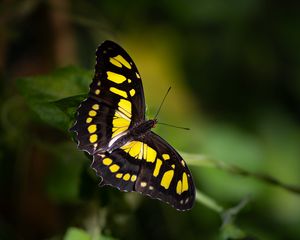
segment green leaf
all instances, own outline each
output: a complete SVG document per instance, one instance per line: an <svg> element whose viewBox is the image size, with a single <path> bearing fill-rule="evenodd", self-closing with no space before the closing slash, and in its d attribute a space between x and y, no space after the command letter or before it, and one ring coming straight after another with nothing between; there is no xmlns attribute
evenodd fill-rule
<svg viewBox="0 0 300 240"><path fill-rule="evenodd" d="M74 117L74 114L79 105L87 96L86 94L82 95L79 95L66 98L53 102L54 106L55 105L68 116L71 121Z"/></svg>
<svg viewBox="0 0 300 240"><path fill-rule="evenodd" d="M73 227L70 227L67 231L63 239L64 240L115 240L117 239L107 236L105 236L101 234L95 234L97 235L92 234L92 235L85 231L85 230Z"/></svg>
<svg viewBox="0 0 300 240"><path fill-rule="evenodd" d="M64 240L92 240L91 236L88 233L81 229L73 227L72 227L68 229L63 239Z"/></svg>
<svg viewBox="0 0 300 240"><path fill-rule="evenodd" d="M68 68L59 69L49 75L24 78L18 79L17 84L21 93L30 107L40 118L42 120L48 124L62 130L67 130L74 117L75 111L76 108L83 99L85 95L88 91L88 87L92 78L92 73L89 71L74 67L66 67Z"/></svg>

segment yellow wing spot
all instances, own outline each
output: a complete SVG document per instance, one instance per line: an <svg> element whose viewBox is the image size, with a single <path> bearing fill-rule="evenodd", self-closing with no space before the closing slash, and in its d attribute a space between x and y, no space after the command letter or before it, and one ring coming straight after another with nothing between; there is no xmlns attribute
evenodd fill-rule
<svg viewBox="0 0 300 240"><path fill-rule="evenodd" d="M106 72L107 74L107 79L115 83L119 84L123 83L126 79L126 77L120 74L119 74L112 72L108 71Z"/></svg>
<svg viewBox="0 0 300 240"><path fill-rule="evenodd" d="M139 80L140 79L140 75L136 72L136 76Z"/></svg>
<svg viewBox="0 0 300 240"><path fill-rule="evenodd" d="M123 176L123 180L128 181L130 179L130 175L131 174L127 173Z"/></svg>
<svg viewBox="0 0 300 240"><path fill-rule="evenodd" d="M88 131L89 133L93 133L96 132L97 128L98 127L94 124L93 124L88 127Z"/></svg>
<svg viewBox="0 0 300 240"><path fill-rule="evenodd" d="M117 88L112 87L111 86L109 90L114 93L125 98L129 97L128 96L126 92L122 90L117 89Z"/></svg>
<svg viewBox="0 0 300 240"><path fill-rule="evenodd" d="M166 189L168 189L172 180L174 174L174 170L169 170L165 172L161 180L161 184L160 182L161 186L162 186Z"/></svg>
<svg viewBox="0 0 300 240"><path fill-rule="evenodd" d="M184 160L181 160L181 163L183 167L185 167L185 163Z"/></svg>
<svg viewBox="0 0 300 240"><path fill-rule="evenodd" d="M103 162L104 165L108 166L113 162L112 159L108 158L104 158L102 162Z"/></svg>
<svg viewBox="0 0 300 240"><path fill-rule="evenodd" d="M117 56L113 58L115 59L121 63L123 65L129 69L131 69L131 65L120 55Z"/></svg>
<svg viewBox="0 0 300 240"><path fill-rule="evenodd" d="M131 178L131 180L132 182L136 181L137 177L136 175L132 175Z"/></svg>
<svg viewBox="0 0 300 240"><path fill-rule="evenodd" d="M133 141L133 144L129 150L129 152L128 152L130 156L137 158L142 150L143 146L143 143L138 141Z"/></svg>
<svg viewBox="0 0 300 240"><path fill-rule="evenodd" d="M112 132L112 137L113 137L127 130L130 124L130 121L122 117L118 111L116 111L114 116L112 124L113 126Z"/></svg>
<svg viewBox="0 0 300 240"><path fill-rule="evenodd" d="M147 186L147 182L142 182L140 183L141 187L146 187Z"/></svg>
<svg viewBox="0 0 300 240"><path fill-rule="evenodd" d="M149 186L149 190L154 190L154 187L153 186Z"/></svg>
<svg viewBox="0 0 300 240"><path fill-rule="evenodd" d="M99 104L94 104L92 107L92 109L97 110L99 110Z"/></svg>
<svg viewBox="0 0 300 240"><path fill-rule="evenodd" d="M135 143L135 141L132 141L120 147L122 149L126 152L128 153L130 149Z"/></svg>
<svg viewBox="0 0 300 240"><path fill-rule="evenodd" d="M162 154L163 159L166 160L170 159L170 158L169 154Z"/></svg>
<svg viewBox="0 0 300 240"><path fill-rule="evenodd" d="M118 117L118 118L113 119L113 127L128 127L130 124L130 122L126 119Z"/></svg>
<svg viewBox="0 0 300 240"><path fill-rule="evenodd" d="M116 164L114 164L109 167L109 168L112 173L116 172L121 168Z"/></svg>
<svg viewBox="0 0 300 240"><path fill-rule="evenodd" d="M128 79L128 83L131 83L132 82L131 79Z"/></svg>
<svg viewBox="0 0 300 240"><path fill-rule="evenodd" d="M117 173L116 176L116 178L120 178L118 179L122 178L123 174L121 173Z"/></svg>
<svg viewBox="0 0 300 240"><path fill-rule="evenodd" d="M184 172L182 178L182 192L187 191L189 187L188 184L187 174Z"/></svg>
<svg viewBox="0 0 300 240"><path fill-rule="evenodd" d="M180 179L177 183L176 191L178 195L179 193L179 196L182 192L182 183Z"/></svg>
<svg viewBox="0 0 300 240"><path fill-rule="evenodd" d="M162 160L161 160L157 158L155 168L153 174L154 177L157 177L159 173L161 165L162 165Z"/></svg>
<svg viewBox="0 0 300 240"><path fill-rule="evenodd" d="M174 170L175 168L175 164L172 164L171 166Z"/></svg>
<svg viewBox="0 0 300 240"><path fill-rule="evenodd" d="M132 105L130 101L124 99L120 99L119 103L118 103L120 111L129 116L130 117L131 117L132 111Z"/></svg>
<svg viewBox="0 0 300 240"><path fill-rule="evenodd" d="M144 152L144 160L145 158L147 162L154 162L156 158L157 152L152 148L148 146L147 147L147 148Z"/></svg>
<svg viewBox="0 0 300 240"><path fill-rule="evenodd" d="M95 92L96 95L99 95L100 94L100 90L98 88Z"/></svg>
<svg viewBox="0 0 300 240"><path fill-rule="evenodd" d="M92 119L93 118L89 117L86 119L86 123L91 123L92 121Z"/></svg>
<svg viewBox="0 0 300 240"><path fill-rule="evenodd" d="M97 83L97 86L100 86L101 84L101 82L99 80Z"/></svg>
<svg viewBox="0 0 300 240"><path fill-rule="evenodd" d="M92 143L95 143L96 142L98 138L97 134L93 134L89 137L89 141Z"/></svg>
<svg viewBox="0 0 300 240"><path fill-rule="evenodd" d="M110 58L110 62L114 65L118 67L122 67L122 64L113 58Z"/></svg>
<svg viewBox="0 0 300 240"><path fill-rule="evenodd" d="M93 110L92 110L90 111L89 112L89 116L93 117L97 115L97 112Z"/></svg>
<svg viewBox="0 0 300 240"><path fill-rule="evenodd" d="M113 130L112 137L114 137L119 134L126 131L128 128L129 127L113 127L112 132Z"/></svg>
<svg viewBox="0 0 300 240"><path fill-rule="evenodd" d="M136 91L133 89L132 88L129 92L132 97L135 95Z"/></svg>

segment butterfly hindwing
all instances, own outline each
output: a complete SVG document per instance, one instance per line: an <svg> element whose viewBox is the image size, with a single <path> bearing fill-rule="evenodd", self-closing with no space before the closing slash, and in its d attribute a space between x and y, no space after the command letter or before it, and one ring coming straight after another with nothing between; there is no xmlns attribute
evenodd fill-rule
<svg viewBox="0 0 300 240"><path fill-rule="evenodd" d="M117 149L110 153L107 152L103 154L95 154L93 158L93 162L91 166L96 172L96 174L102 178L101 185L109 185L117 188L123 191L135 191L135 184L140 168L140 162L132 157L127 156L126 152L120 149Z"/></svg>
<svg viewBox="0 0 300 240"><path fill-rule="evenodd" d="M140 139L130 141L120 148L115 150L111 153L106 153L102 155L98 154L95 155L92 167L103 180L105 185L110 185L124 191L136 191L153 198L159 199L170 204L174 207L180 210L186 210L191 208L194 202L195 194L194 186L190 172L181 156L165 141L153 132L149 132Z"/></svg>
<svg viewBox="0 0 300 240"><path fill-rule="evenodd" d="M177 209L182 210L187 210L192 207L195 199L195 192L194 185L191 174L185 162L175 149L164 140L156 134L152 132L148 132L143 138L144 145L143 162L141 166L139 175L135 186L135 190L150 197L159 199L170 204Z"/></svg>
<svg viewBox="0 0 300 240"><path fill-rule="evenodd" d="M145 106L143 88L139 73L134 63L127 53L118 45L110 41L106 41L97 49L96 56L97 59L95 69L95 75L91 84L88 98L82 102L79 108L75 125L70 129L77 133L77 139L79 148L86 151L90 154L94 154L97 151L101 150L105 151L108 145L113 138L129 130L136 122L145 120Z"/></svg>

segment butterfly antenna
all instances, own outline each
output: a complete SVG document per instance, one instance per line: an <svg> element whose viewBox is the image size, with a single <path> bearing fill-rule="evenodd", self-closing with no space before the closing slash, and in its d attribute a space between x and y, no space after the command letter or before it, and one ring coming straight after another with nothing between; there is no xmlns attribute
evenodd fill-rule
<svg viewBox="0 0 300 240"><path fill-rule="evenodd" d="M166 98L168 94L171 89L171 87L169 87L161 103L155 116L154 119L157 119L157 117L159 113Z"/></svg>
<svg viewBox="0 0 300 240"><path fill-rule="evenodd" d="M180 129L186 130L190 130L190 128L178 126L170 124L165 123L157 122L157 124L168 126Z"/></svg>

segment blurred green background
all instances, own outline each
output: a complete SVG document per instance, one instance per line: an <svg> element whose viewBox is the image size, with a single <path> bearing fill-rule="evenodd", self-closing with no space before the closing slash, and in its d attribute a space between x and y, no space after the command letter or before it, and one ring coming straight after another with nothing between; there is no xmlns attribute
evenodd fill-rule
<svg viewBox="0 0 300 240"><path fill-rule="evenodd" d="M249 0L138 1L28 0L5 0L0 2L0 226L0 239L64 239L68 240L111 239L299 239L300 233L300 51L300 4L289 2ZM182 213L161 202L143 197L135 193L123 193L109 187L99 188L94 171L89 168L90 160L84 153L77 150L68 129L72 124L76 107L87 91L93 75L96 47L106 39L115 41L125 48L134 60L142 76L147 104L148 118L153 116L167 88L173 86L159 117L160 121L191 128L191 132L160 126L154 129L184 155L192 172L199 193L194 208L190 211Z"/></svg>

